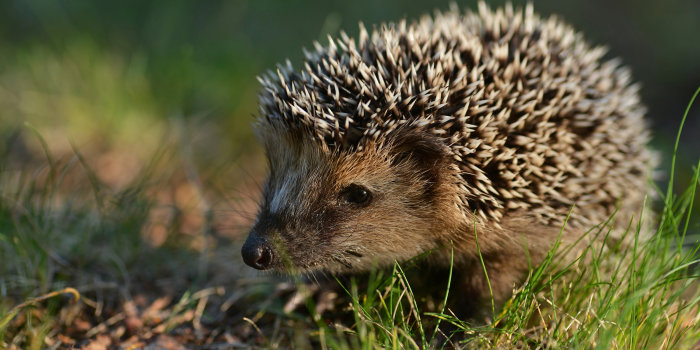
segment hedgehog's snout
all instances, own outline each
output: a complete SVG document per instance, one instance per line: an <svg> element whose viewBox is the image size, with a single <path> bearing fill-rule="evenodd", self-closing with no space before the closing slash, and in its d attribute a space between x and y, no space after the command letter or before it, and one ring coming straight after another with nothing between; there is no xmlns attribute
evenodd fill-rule
<svg viewBox="0 0 700 350"><path fill-rule="evenodd" d="M252 230L242 248L241 252L244 262L251 267L261 270L265 270L271 267L273 259L273 251L265 239L264 239L253 231Z"/></svg>

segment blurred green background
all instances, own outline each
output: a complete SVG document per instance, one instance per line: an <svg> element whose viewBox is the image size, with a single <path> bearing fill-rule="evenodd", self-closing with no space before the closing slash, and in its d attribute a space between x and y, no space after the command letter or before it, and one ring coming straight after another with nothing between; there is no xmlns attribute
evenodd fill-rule
<svg viewBox="0 0 700 350"><path fill-rule="evenodd" d="M238 162L246 155L260 155L249 127L256 111L257 75L289 57L297 66L302 56L302 48L344 30L352 35L356 33L358 20L370 25L448 8L449 1L238 1L128 0L124 1L66 0L1 0L0 5L0 136L2 140L0 156L22 162L43 157L43 152L27 135L27 123L45 137L50 150L56 155L71 154L71 144L89 156L104 154L127 154L116 161L136 164L147 160L167 136L175 131L173 120L185 127L184 136L194 147L194 159L201 168ZM540 0L534 2L535 10L542 15L556 14L583 32L591 43L609 45L611 57L619 56L632 68L636 80L642 83L643 99L649 108L649 117L654 127L654 146L668 155L683 112L693 91L700 83L700 0L588 0L574 1ZM689 118L681 145L682 177L700 155L700 107L695 107ZM476 7L476 1L458 1L462 9ZM501 1L489 3L494 6L503 5Z"/></svg>

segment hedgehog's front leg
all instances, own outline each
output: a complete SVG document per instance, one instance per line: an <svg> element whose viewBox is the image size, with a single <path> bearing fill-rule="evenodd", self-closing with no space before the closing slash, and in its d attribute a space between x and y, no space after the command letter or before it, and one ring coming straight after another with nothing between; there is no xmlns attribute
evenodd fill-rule
<svg viewBox="0 0 700 350"><path fill-rule="evenodd" d="M484 256L484 264L478 259L471 261L465 266L461 267L457 286L457 290L461 291L455 303L455 311L458 315L474 318L480 321L492 320L510 297L515 289L522 283L528 269L527 262L517 257L500 255Z"/></svg>

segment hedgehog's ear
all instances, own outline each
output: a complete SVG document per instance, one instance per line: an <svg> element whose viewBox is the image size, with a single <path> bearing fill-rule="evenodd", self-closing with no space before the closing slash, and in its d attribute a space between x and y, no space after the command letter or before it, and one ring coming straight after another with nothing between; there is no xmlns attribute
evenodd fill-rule
<svg viewBox="0 0 700 350"><path fill-rule="evenodd" d="M443 174L448 163L449 154L446 146L442 140L435 136L425 131L417 130L402 130L393 137L391 151L392 165L396 166L400 164L408 164L420 170L422 174L428 176L432 182L437 182L439 176Z"/></svg>

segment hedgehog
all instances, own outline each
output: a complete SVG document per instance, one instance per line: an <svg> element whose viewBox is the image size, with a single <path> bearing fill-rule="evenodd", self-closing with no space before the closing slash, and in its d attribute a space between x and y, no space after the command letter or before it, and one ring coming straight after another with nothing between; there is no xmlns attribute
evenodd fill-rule
<svg viewBox="0 0 700 350"><path fill-rule="evenodd" d="M654 157L647 147L649 133L636 84L632 83L630 71L616 59L604 59L606 48L587 44L582 35L555 17L543 18L534 13L532 4L514 10L512 4L493 10L481 2L475 12L455 8L416 20L385 24L368 31L361 22L357 39L341 32L339 40L329 36L328 46L314 43L314 50L304 50L303 69L295 70L289 61L259 78L262 88L255 130L267 156L269 169L257 217L241 250L245 263L257 269L301 273L320 271L336 274L355 273L388 266L430 251L426 263L439 268L454 267L454 284L462 288L463 298L483 303L488 297L503 302L526 277L529 269L540 262L556 242L574 242L592 227L609 225L611 241L619 236L643 207Z"/></svg>

